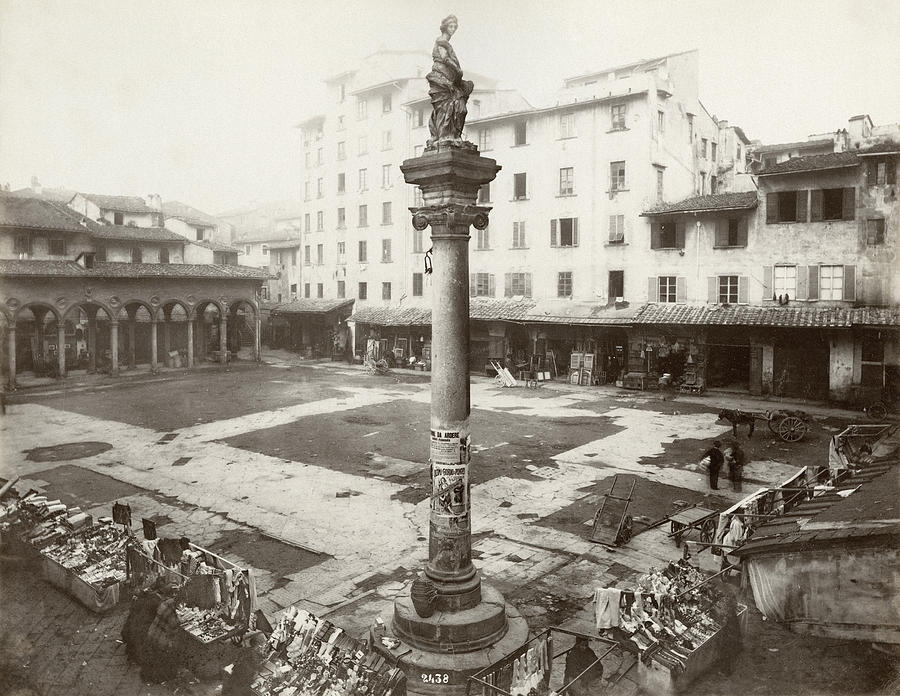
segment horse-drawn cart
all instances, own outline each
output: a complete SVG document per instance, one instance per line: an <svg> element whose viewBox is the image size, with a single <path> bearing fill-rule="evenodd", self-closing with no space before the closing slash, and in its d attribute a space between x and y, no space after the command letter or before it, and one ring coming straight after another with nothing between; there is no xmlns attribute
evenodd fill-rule
<svg viewBox="0 0 900 696"><path fill-rule="evenodd" d="M780 409L762 412L723 409L719 415L719 420L727 420L732 424L733 436L737 437L737 424L746 423L750 426L748 437L752 437L756 420L766 421L770 431L786 442L796 442L802 439L809 430L809 415L803 411Z"/></svg>

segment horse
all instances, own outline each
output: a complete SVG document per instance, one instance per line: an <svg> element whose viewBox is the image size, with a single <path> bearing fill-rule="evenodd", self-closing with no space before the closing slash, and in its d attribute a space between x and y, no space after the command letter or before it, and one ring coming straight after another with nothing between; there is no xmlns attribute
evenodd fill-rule
<svg viewBox="0 0 900 696"><path fill-rule="evenodd" d="M738 424L749 424L748 440L752 437L755 427L755 417L749 413L734 409L722 409L718 416L718 420L728 420L732 426L733 436L737 438L737 428Z"/></svg>

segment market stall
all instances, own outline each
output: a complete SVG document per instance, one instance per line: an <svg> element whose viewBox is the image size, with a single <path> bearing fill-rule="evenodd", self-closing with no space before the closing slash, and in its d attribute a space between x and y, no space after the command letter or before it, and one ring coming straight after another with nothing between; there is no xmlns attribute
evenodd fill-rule
<svg viewBox="0 0 900 696"><path fill-rule="evenodd" d="M640 656L638 663L638 683L646 693L658 695L677 694L715 663L736 653L740 641L741 625L746 615L746 607L738 604L712 580L718 576L709 576L685 560L679 560L660 571L654 570L640 577L634 589L598 588L595 593L595 618L598 631L607 631Z"/></svg>
<svg viewBox="0 0 900 696"><path fill-rule="evenodd" d="M57 499L51 499L32 490L20 497L14 489L9 489L0 503L0 531L4 548L8 548L37 562L45 579L73 596L90 609L100 613L110 611L121 599L121 583L125 580L125 559L124 550L128 534L125 527L116 526L112 518L101 518L98 524L93 524L92 518L76 507L70 508Z"/></svg>
<svg viewBox="0 0 900 696"><path fill-rule="evenodd" d="M329 622L295 607L289 607L280 618L266 645L266 657L251 686L255 695L310 696L326 693L330 696L356 695L363 696L401 696L406 693L405 676L399 668L390 664L382 657Z"/></svg>
<svg viewBox="0 0 900 696"><path fill-rule="evenodd" d="M255 627L257 604L255 581L250 569L241 567L208 550L193 544L188 539L146 539L142 541L132 537L127 550L128 578L132 588L138 589L162 585L174 590L173 606L176 618L171 627L179 632L184 665L200 677L214 676L234 657L230 639L236 640Z"/></svg>

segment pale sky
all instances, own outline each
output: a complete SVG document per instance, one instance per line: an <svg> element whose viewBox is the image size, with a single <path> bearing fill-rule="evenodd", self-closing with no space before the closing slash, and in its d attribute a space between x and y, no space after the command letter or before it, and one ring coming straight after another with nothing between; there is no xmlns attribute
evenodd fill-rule
<svg viewBox="0 0 900 696"><path fill-rule="evenodd" d="M627 0L568 0L555 4L540 0L184 0L0 0L0 181L21 189L37 174L43 185L103 194L140 195L155 193L215 213L253 201L299 197L298 133L292 126L325 106L321 79L353 67L356 61L380 48L430 51L441 18L453 11L461 26L453 41L463 69L495 77L535 102L557 89L565 76L695 48L700 50L700 95L708 110L765 142L783 142L841 128L852 114L868 113L877 125L900 121L900 3L890 0L861 3L848 0Z"/></svg>

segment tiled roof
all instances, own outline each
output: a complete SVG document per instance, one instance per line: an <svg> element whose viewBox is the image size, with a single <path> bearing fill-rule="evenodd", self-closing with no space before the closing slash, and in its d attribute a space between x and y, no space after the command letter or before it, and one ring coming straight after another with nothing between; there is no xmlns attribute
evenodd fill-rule
<svg viewBox="0 0 900 696"><path fill-rule="evenodd" d="M330 312L353 304L355 300L351 299L331 299L306 298L280 304L272 308L274 314L318 314Z"/></svg>
<svg viewBox="0 0 900 696"><path fill-rule="evenodd" d="M142 227L127 225L106 225L88 221L87 223L90 229L90 233L93 238L132 241L167 241L185 243L188 239L163 227Z"/></svg>
<svg viewBox="0 0 900 696"><path fill-rule="evenodd" d="M900 326L900 308L772 307L733 305L685 305L662 303L646 304L631 323L637 324L698 325L723 325L750 326L844 328L867 325Z"/></svg>
<svg viewBox="0 0 900 696"><path fill-rule="evenodd" d="M201 226L214 227L219 225L220 221L206 213L189 205L176 201L168 201L161 204L165 217L172 217L180 219L188 223Z"/></svg>
<svg viewBox="0 0 900 696"><path fill-rule="evenodd" d="M856 151L861 156L882 154L889 153L896 153L900 152L900 143L889 141L866 146Z"/></svg>
<svg viewBox="0 0 900 696"><path fill-rule="evenodd" d="M365 307L355 311L349 320L359 323L382 326L431 326L431 309L427 307ZM487 298L470 298L470 319L483 321L490 320L525 321L525 317L535 304L532 300L493 299Z"/></svg>
<svg viewBox="0 0 900 696"><path fill-rule="evenodd" d="M859 165L859 159L855 152L842 152L793 158L780 163L765 167L758 172L758 176L823 170L849 167Z"/></svg>
<svg viewBox="0 0 900 696"><path fill-rule="evenodd" d="M301 241L297 239L290 240L269 243L268 246L271 249L280 249L297 248L301 245Z"/></svg>
<svg viewBox="0 0 900 696"><path fill-rule="evenodd" d="M769 144L763 145L753 148L753 152L761 153L778 152L784 150L801 149L831 146L835 145L833 139L818 139L814 140L800 141L794 142Z"/></svg>
<svg viewBox="0 0 900 696"><path fill-rule="evenodd" d="M380 326L431 326L431 309L426 307L408 307L404 308L394 307L364 307L355 311L347 320L359 323Z"/></svg>
<svg viewBox="0 0 900 696"><path fill-rule="evenodd" d="M81 194L87 199L95 204L102 210L111 210L123 212L138 213L150 213L159 212L149 207L142 198L135 196L120 196L93 194Z"/></svg>
<svg viewBox="0 0 900 696"><path fill-rule="evenodd" d="M21 197L36 198L49 201L66 204L71 201L77 191L61 188L53 188L43 187L39 194L31 188L23 188L10 192L11 195Z"/></svg>
<svg viewBox="0 0 900 696"><path fill-rule="evenodd" d="M108 277L134 278L143 277L237 278L264 280L270 277L266 271L252 267L233 265L207 264L140 264L105 262L95 262L94 267L89 270L72 261L52 261L5 259L0 261L0 276L38 276L93 277L99 278Z"/></svg>
<svg viewBox="0 0 900 696"><path fill-rule="evenodd" d="M470 319L485 320L506 320L511 321L524 320L525 316L534 308L535 302L530 299L523 299L519 300L507 299L471 298L469 311Z"/></svg>
<svg viewBox="0 0 900 696"><path fill-rule="evenodd" d="M187 241L191 243L211 250L215 252L223 252L239 254L244 253L236 248L226 244L212 240L188 240Z"/></svg>
<svg viewBox="0 0 900 696"><path fill-rule="evenodd" d="M757 206L757 194L754 190L750 192L734 192L691 197L675 203L661 203L642 213L643 216L675 213L688 213L710 211L745 209L751 209Z"/></svg>
<svg viewBox="0 0 900 696"><path fill-rule="evenodd" d="M603 305L561 301L541 301L530 311L525 315L524 320L528 322L562 324L607 325L630 325L635 315L643 308L639 305L624 306L618 309L607 305Z"/></svg>
<svg viewBox="0 0 900 696"><path fill-rule="evenodd" d="M30 198L7 195L1 195L0 200L0 226L7 226L27 228L57 230L71 232L88 232L86 228L78 224L76 217L59 205L37 198Z"/></svg>

